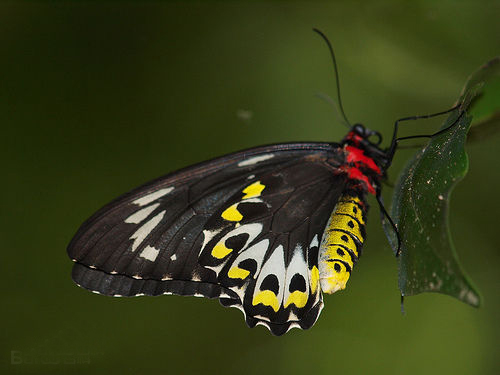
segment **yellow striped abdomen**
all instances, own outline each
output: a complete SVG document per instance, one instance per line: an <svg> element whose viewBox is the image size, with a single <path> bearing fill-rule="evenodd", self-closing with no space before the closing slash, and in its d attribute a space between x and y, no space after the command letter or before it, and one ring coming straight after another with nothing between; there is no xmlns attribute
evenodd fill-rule
<svg viewBox="0 0 500 375"><path fill-rule="evenodd" d="M345 288L347 282L354 265L357 261L363 244L365 233L365 204L356 196L345 195L341 197L332 213L324 231L319 251L319 257L318 261L320 282L322 291L330 294Z"/></svg>

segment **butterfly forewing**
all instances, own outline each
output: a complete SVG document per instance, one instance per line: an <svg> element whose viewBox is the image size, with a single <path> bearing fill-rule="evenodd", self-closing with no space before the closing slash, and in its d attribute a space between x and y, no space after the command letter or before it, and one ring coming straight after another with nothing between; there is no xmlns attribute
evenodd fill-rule
<svg viewBox="0 0 500 375"><path fill-rule="evenodd" d="M75 262L73 277L76 283L90 290L108 295L155 295L167 293L219 297L224 305L243 309L248 325L264 324L276 334L282 334L293 326L308 328L314 323L322 307L321 294L317 280L318 244L329 216L345 185L345 175L334 173L341 160L338 147L330 144L310 143L267 146L233 154L182 170L154 181L127 194L106 206L84 223L68 247L68 253Z"/></svg>

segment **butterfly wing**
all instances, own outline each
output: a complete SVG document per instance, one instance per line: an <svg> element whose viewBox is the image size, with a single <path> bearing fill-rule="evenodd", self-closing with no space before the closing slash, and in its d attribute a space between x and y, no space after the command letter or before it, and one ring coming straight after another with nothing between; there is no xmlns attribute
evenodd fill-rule
<svg viewBox="0 0 500 375"><path fill-rule="evenodd" d="M310 328L315 322L323 305L318 279L318 246L327 221L346 184L344 175L337 172L342 160L341 149L336 145L320 143L299 143L266 146L236 153L178 171L136 189L102 208L82 225L68 247L68 254L74 262L73 279L80 286L101 294L126 296L167 294L194 295L220 299L223 305L236 307L243 311L249 326L265 325L275 334L283 334L292 327Z"/></svg>

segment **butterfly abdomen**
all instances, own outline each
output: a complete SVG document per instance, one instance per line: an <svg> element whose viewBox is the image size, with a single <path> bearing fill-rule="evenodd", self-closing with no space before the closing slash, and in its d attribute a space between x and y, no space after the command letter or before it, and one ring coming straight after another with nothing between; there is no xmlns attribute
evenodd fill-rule
<svg viewBox="0 0 500 375"><path fill-rule="evenodd" d="M363 198L367 193L375 195L380 191L380 181L384 174L384 161L376 159L370 156L370 150L363 138L358 135L352 130L343 140L344 161L338 170L347 177L347 188L341 196L332 212L324 230L318 256L319 279L322 291L330 294L345 288L353 268L359 258L365 237L365 217L368 207Z"/></svg>
<svg viewBox="0 0 500 375"><path fill-rule="evenodd" d="M354 266L359 258L365 235L365 213L367 209L366 205L356 194L342 196L333 211L323 233L318 259L319 271L319 275L322 291L330 294L340 290L344 289Z"/></svg>

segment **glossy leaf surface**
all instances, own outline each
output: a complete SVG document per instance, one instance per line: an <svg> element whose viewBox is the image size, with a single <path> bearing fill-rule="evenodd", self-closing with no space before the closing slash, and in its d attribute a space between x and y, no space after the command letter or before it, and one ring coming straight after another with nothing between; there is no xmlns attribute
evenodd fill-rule
<svg viewBox="0 0 500 375"><path fill-rule="evenodd" d="M447 294L473 306L478 306L481 298L466 276L460 264L451 238L449 226L449 205L451 192L458 182L466 175L468 168L468 160L464 147L473 115L485 119L495 118L500 107L498 91L499 86L500 59L497 58L484 65L468 79L458 103L461 105L450 114L440 129L449 129L431 139L429 143L411 159L399 177L393 197L392 208L392 217L397 224L401 239L401 254L399 258L399 288L403 296L413 295L425 292L435 292ZM394 237L389 235L391 243L395 249ZM495 126L488 120L488 129Z"/></svg>

